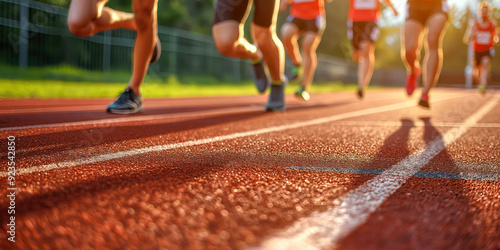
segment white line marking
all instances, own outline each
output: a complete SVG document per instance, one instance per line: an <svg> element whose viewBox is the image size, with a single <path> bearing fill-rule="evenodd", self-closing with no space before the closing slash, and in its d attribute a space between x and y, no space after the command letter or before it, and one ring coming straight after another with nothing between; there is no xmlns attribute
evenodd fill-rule
<svg viewBox="0 0 500 250"><path fill-rule="evenodd" d="M402 124L401 121L385 121L387 122L379 121L342 121L340 122L331 124L333 125L346 126L344 125L353 126L364 126L368 127L377 126L386 127L390 126L392 127L396 126L399 127L403 126L420 127L430 126L423 121L413 121L413 124ZM470 127L479 128L500 128L500 123L478 123L474 124L470 124ZM434 127L455 127L463 125L464 123L434 122L431 125Z"/></svg>
<svg viewBox="0 0 500 250"><path fill-rule="evenodd" d="M476 123L489 112L494 108L500 98L496 96L478 110L466 120L462 126L456 127L451 129L442 137L437 138L431 142L424 148L411 155L373 179L368 181L356 189L349 192L344 196L334 201L334 208L325 212L317 213L299 220L293 225L275 236L265 241L259 248L262 249L322 249L334 246L340 240L348 235L367 220L368 216L372 213L392 194L398 189L412 176L416 173L448 145L454 142L470 128L472 124Z"/></svg>
<svg viewBox="0 0 500 250"><path fill-rule="evenodd" d="M54 163L46 165L17 169L16 175L22 175L32 173L48 171L54 169L58 169L72 167L115 159L133 156L135 155L168 150L177 148L193 146L234 139L242 137L253 136L268 133L309 126L322 124L343 119L391 111L411 107L415 107L415 101L410 101L373 108L345 113L298 123L267 128L244 132L236 133L209 138L165 145L161 145L113 153L101 155L75 161L69 161L58 163ZM7 177L7 171L0 171L0 177ZM454 98L457 96L440 99L440 101Z"/></svg>
<svg viewBox="0 0 500 250"><path fill-rule="evenodd" d="M499 173L493 173L490 174L486 173L466 173L462 172L458 173L442 172L437 172L417 171L414 176L417 177L435 178L448 179L465 180L482 181L486 181L497 182L499 178ZM326 167L316 166L312 167L302 166L294 166L285 168L288 170L309 171L331 172L338 173L358 174L379 175L385 171L382 169L369 169L359 168L337 167Z"/></svg>

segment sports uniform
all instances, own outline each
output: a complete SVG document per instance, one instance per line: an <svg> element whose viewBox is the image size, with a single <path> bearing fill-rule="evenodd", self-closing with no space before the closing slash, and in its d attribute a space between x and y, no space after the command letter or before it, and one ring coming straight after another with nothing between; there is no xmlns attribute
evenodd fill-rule
<svg viewBox="0 0 500 250"><path fill-rule="evenodd" d="M417 21L423 25L425 25L428 19L433 15L437 13L443 13L448 17L449 10L445 0L408 0L407 5L407 11L406 20L412 19Z"/></svg>
<svg viewBox="0 0 500 250"><path fill-rule="evenodd" d="M369 41L374 42L378 39L379 33L379 28L377 22L381 15L380 9L381 5L379 0L349 0L350 7L348 14L348 37L351 41L355 50L360 50L360 43L363 41Z"/></svg>
<svg viewBox="0 0 500 250"><path fill-rule="evenodd" d="M496 35L496 29L495 25L492 21L488 21L486 26L482 26L478 21L475 21L474 26L476 31L476 35L473 39L473 46L475 54L475 61L477 66L480 65L483 57L490 57L490 58L494 56L494 47L493 49L494 42L494 38Z"/></svg>
<svg viewBox="0 0 500 250"><path fill-rule="evenodd" d="M323 0L294 0L291 5L291 14L287 17L287 22L295 24L299 28L299 32L302 33L308 31L312 31L318 33L322 33L326 27L325 17L324 2Z"/></svg>

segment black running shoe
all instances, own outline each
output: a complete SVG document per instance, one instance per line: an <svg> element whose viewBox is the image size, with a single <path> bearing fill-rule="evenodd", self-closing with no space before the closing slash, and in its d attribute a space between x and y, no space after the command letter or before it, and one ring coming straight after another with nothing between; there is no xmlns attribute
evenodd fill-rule
<svg viewBox="0 0 500 250"><path fill-rule="evenodd" d="M364 95L364 91L360 88L358 88L357 93L357 95L359 99L363 99Z"/></svg>
<svg viewBox="0 0 500 250"><path fill-rule="evenodd" d="M271 91L270 91L268 103L266 105L265 110L268 111L285 111L286 107L284 97L284 91L286 86L288 82L287 78L285 76L285 80L283 83L277 84L271 84Z"/></svg>
<svg viewBox="0 0 500 250"><path fill-rule="evenodd" d="M259 60L261 61L257 63L252 63L252 77L255 84L257 88L259 93L264 93L267 89L269 86L270 80L266 73L266 72L263 60Z"/></svg>
<svg viewBox="0 0 500 250"><path fill-rule="evenodd" d="M131 114L140 112L142 109L142 99L141 97L136 95L131 89L127 88L126 91L121 94L116 101L109 105L106 111L110 113L119 114Z"/></svg>
<svg viewBox="0 0 500 250"><path fill-rule="evenodd" d="M162 47L161 49L161 43L159 39L160 38L157 38L156 43L154 48L153 53L151 57L150 64L154 64L155 63L160 59Z"/></svg>

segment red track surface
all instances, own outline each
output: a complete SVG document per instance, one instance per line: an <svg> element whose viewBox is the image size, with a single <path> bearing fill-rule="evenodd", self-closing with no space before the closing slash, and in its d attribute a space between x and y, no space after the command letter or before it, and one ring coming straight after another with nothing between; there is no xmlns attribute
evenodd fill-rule
<svg viewBox="0 0 500 250"><path fill-rule="evenodd" d="M112 100L0 100L0 147L1 158L0 249L63 248L103 248L226 249L277 248L269 242L282 238L291 242L299 237L288 232L295 226L299 233L313 232L315 215L324 214L327 221L339 211L342 215L305 238L306 247L353 249L500 249L500 97L497 92L482 96L472 91L437 89L431 94L431 111L416 107L416 97L406 98L402 89L369 92L365 100L357 101L352 93L313 95L310 103L300 102L288 95L288 110L283 113L266 113L262 111L266 96L145 100L145 111L140 115L122 116L107 114L102 110ZM7 173L7 136L16 136L16 149L15 244L8 241L9 208ZM409 160L417 170L396 185L398 176L409 168ZM371 193L362 188L379 178L382 184ZM392 178L384 175L401 162L404 167ZM436 153L427 160L423 155L429 152ZM346 202L357 191L361 195ZM386 198L380 198L393 187ZM303 245L291 245L302 250Z"/></svg>

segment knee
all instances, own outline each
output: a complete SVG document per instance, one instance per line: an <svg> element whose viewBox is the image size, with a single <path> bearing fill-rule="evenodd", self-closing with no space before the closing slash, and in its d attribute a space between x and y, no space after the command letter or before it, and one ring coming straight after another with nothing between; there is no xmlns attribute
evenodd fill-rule
<svg viewBox="0 0 500 250"><path fill-rule="evenodd" d="M85 37L93 35L92 34L92 25L90 20L85 20L74 18L70 16L69 16L67 20L67 24L69 31L73 34L77 36Z"/></svg>
<svg viewBox="0 0 500 250"><path fill-rule="evenodd" d="M431 51L435 51L439 50L441 41L440 37L436 36L429 36L427 41L428 45L428 49Z"/></svg>
<svg viewBox="0 0 500 250"><path fill-rule="evenodd" d="M216 47L220 54L227 57L231 57L235 48L234 48L236 41L233 39L226 38L224 37L220 37L214 36L215 47Z"/></svg>
<svg viewBox="0 0 500 250"><path fill-rule="evenodd" d="M367 42L363 42L365 43L361 43L360 48L360 56L361 56L366 58L370 56L372 52L372 47L371 43Z"/></svg>
<svg viewBox="0 0 500 250"><path fill-rule="evenodd" d="M290 25L291 24L285 24L281 30L281 37L284 42L289 41L291 41L294 35L296 35L296 33Z"/></svg>
<svg viewBox="0 0 500 250"><path fill-rule="evenodd" d="M410 47L405 49L404 54L407 58L416 57L417 53L417 48L416 46L414 47Z"/></svg>
<svg viewBox="0 0 500 250"><path fill-rule="evenodd" d="M265 44L271 39L272 39L273 36L271 28L267 28L261 27L255 28L254 26L254 37L256 41L255 42L260 45Z"/></svg>
<svg viewBox="0 0 500 250"><path fill-rule="evenodd" d="M153 27L155 21L155 17L153 12L154 8L154 5L148 4L146 4L150 1L145 1L146 3L145 3L141 1L134 1L134 3L139 2L138 4L134 4L133 13L134 11L134 18L138 31L145 30L146 30Z"/></svg>

